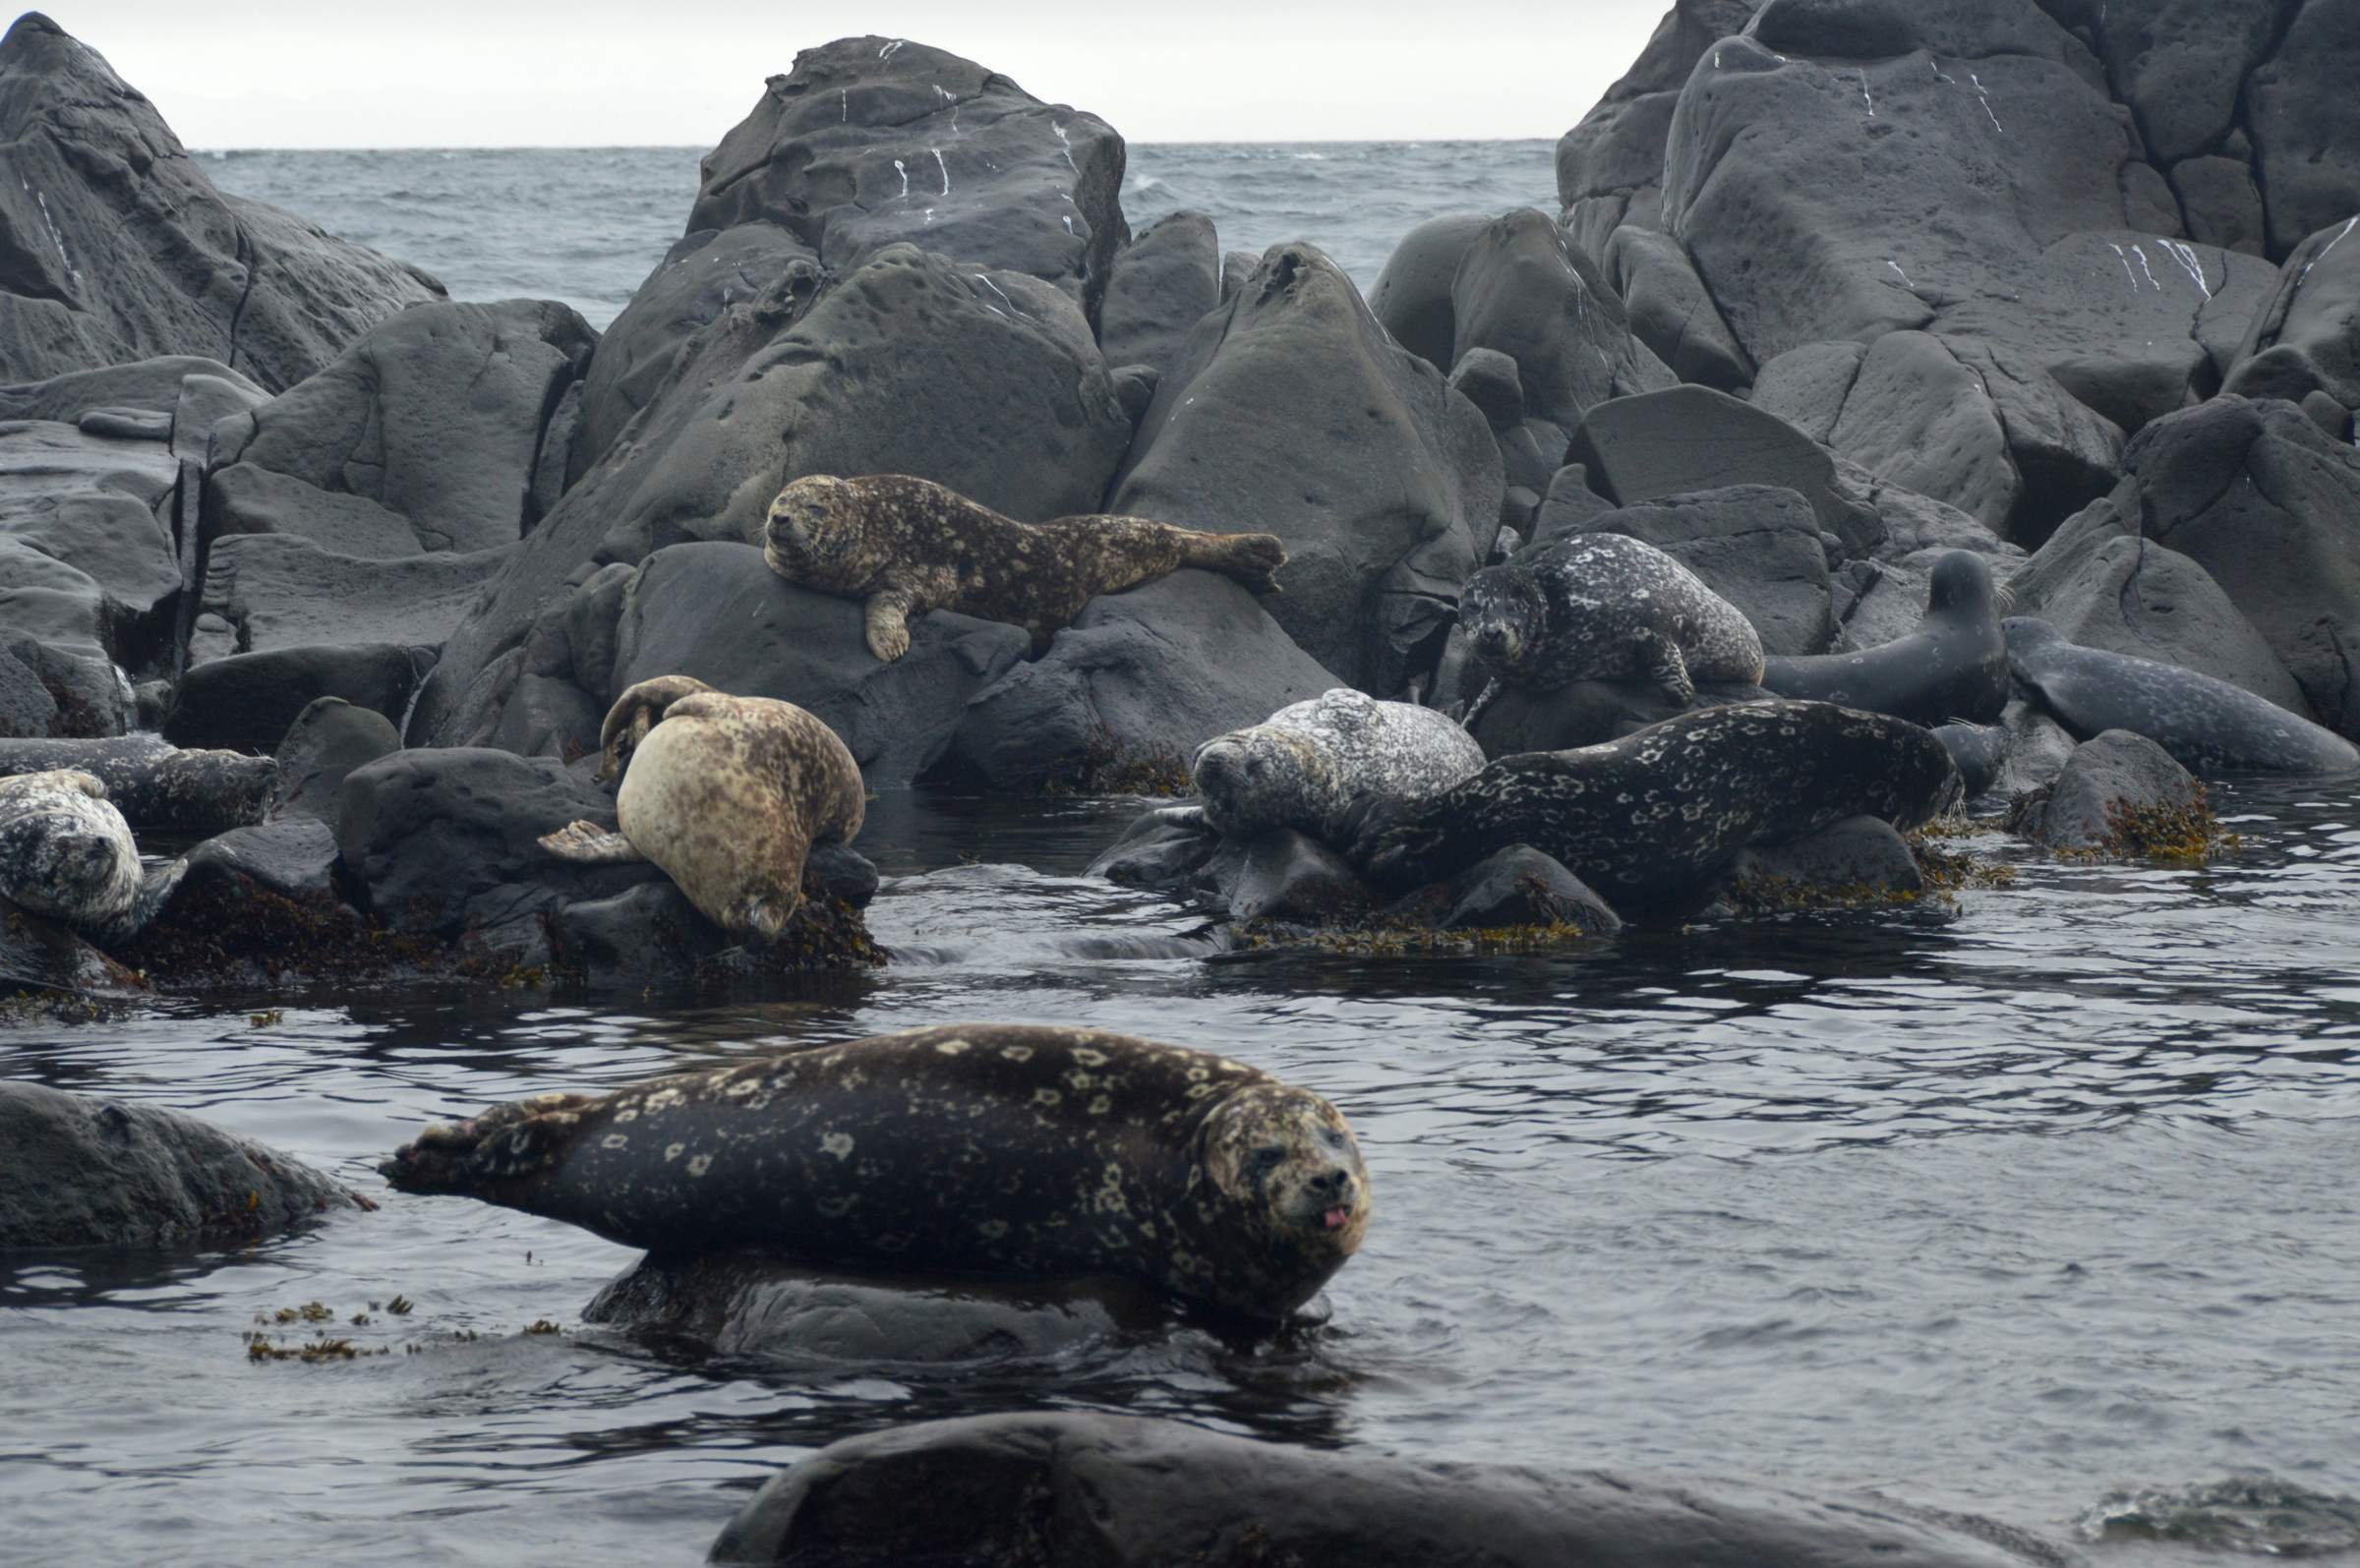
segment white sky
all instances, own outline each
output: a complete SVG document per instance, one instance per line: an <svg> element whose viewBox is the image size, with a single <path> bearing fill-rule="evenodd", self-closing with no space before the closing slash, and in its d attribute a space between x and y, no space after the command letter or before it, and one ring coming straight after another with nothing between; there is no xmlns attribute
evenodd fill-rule
<svg viewBox="0 0 2360 1568"><path fill-rule="evenodd" d="M1670 0L1425 0L1417 6L1310 0L1210 0L1158 5L996 3L679 0L654 5L602 0L235 0L209 7L177 0L54 0L42 8L151 99L190 147L712 145L739 119L799 49L853 33L905 36L975 59L1040 97L1095 112L1131 142L1558 137L1632 63Z"/></svg>

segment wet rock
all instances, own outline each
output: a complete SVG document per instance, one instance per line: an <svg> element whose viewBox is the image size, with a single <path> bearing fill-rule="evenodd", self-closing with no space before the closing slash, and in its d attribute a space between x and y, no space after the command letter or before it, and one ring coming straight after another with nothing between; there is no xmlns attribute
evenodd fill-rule
<svg viewBox="0 0 2360 1568"><path fill-rule="evenodd" d="M1870 815L1847 818L1804 838L1741 850L1733 862L1725 885L1729 896L1742 909L1777 910L1836 903L1846 904L1914 897L1923 891L1922 873L1907 842L1888 822Z"/></svg>
<svg viewBox="0 0 2360 1568"><path fill-rule="evenodd" d="M259 1239L335 1212L371 1206L324 1175L276 1152L183 1114L145 1104L62 1092L27 1081L0 1082L0 1142L12 1155L0 1168L0 1248L178 1247Z"/></svg>
<svg viewBox="0 0 2360 1568"><path fill-rule="evenodd" d="M58 705L31 668L0 646L0 739L49 736L58 717Z"/></svg>
<svg viewBox="0 0 2360 1568"><path fill-rule="evenodd" d="M207 833L261 821L278 775L272 759L222 750L181 749L151 733L101 739L0 740L0 777L68 768L90 773L106 785L108 798L136 833Z"/></svg>
<svg viewBox="0 0 2360 1568"><path fill-rule="evenodd" d="M1487 553L1498 524L1503 487L1498 449L1481 412L1449 388L1434 366L1390 342L1335 263L1307 244L1273 246L1228 308L1200 321L1156 394L1110 497L1111 509L1192 527L1274 533L1290 553L1270 614L1304 652L1350 684L1378 691L1399 690L1427 643L1439 644L1461 584Z"/></svg>
<svg viewBox="0 0 2360 1568"><path fill-rule="evenodd" d="M276 752L275 780L267 808L272 818L311 818L328 822L334 821L336 797L344 780L352 771L401 748L398 731L384 715L336 697L323 697L307 705L290 725Z"/></svg>
<svg viewBox="0 0 2360 1568"><path fill-rule="evenodd" d="M1167 215L1115 254L1099 314L1098 338L1102 355L1109 366L1145 364L1161 377L1176 362L1183 339L1199 319L1221 305L1220 253L1212 219L1200 211L1184 210Z"/></svg>
<svg viewBox="0 0 2360 1568"><path fill-rule="evenodd" d="M0 360L15 377L35 378L156 355L214 354L267 388L284 388L312 374L369 326L409 306L442 297L442 287L425 274L334 238L275 208L218 193L147 99L117 76L101 57L37 13L26 13L0 38L0 142L8 149L6 178L0 178L0 227L17 238L0 272Z"/></svg>
<svg viewBox="0 0 2360 1568"><path fill-rule="evenodd" d="M1430 219L1412 228L1394 247L1367 299L1372 314L1401 347L1420 357L1440 371L1448 372L1457 360L1452 285L1460 261L1472 242L1492 220L1482 213L1453 213Z"/></svg>
<svg viewBox="0 0 2360 1568"><path fill-rule="evenodd" d="M0 999L26 994L73 998L84 1004L136 998L148 989L140 976L64 925L0 900ZM0 1192L5 1192L8 1177L0 1170Z"/></svg>
<svg viewBox="0 0 2360 1568"><path fill-rule="evenodd" d="M1299 832L1284 828L1239 844L1240 863L1227 893L1230 917L1240 923L1271 921L1320 927L1349 922L1365 916L1375 897L1338 852Z"/></svg>
<svg viewBox="0 0 2360 1568"><path fill-rule="evenodd" d="M2210 814L2201 784L2157 743L2128 730L2107 730L2079 745L2044 791L2024 797L2011 812L2010 827L2025 837L2053 849L2140 854L2158 833L2177 834L2204 822L2199 838L2210 838Z"/></svg>
<svg viewBox="0 0 2360 1568"><path fill-rule="evenodd" d="M1773 655L1816 655L1831 646L1835 635L1827 556L1810 503L1794 491L1772 486L1732 486L1608 510L1566 532L1624 534L1664 551L1745 615L1760 635L1766 652Z"/></svg>
<svg viewBox="0 0 2360 1568"><path fill-rule="evenodd" d="M413 553L397 559L370 559L324 550L303 538L269 533L218 538L208 552L200 607L228 628L236 655L281 652L297 655L324 649L394 644L429 649L439 648L503 567L511 549ZM192 648L190 668L206 666L224 655Z"/></svg>
<svg viewBox="0 0 2360 1568"><path fill-rule="evenodd" d="M1384 923L1419 929L1488 932L1572 927L1585 939L1604 939L1620 930L1623 922L1596 893L1553 857L1524 845L1514 845L1487 857L1446 881L1419 889L1386 906L1380 918Z"/></svg>
<svg viewBox="0 0 2360 1568"><path fill-rule="evenodd" d="M1819 1500L1740 1482L1665 1485L1602 1472L1424 1463L1270 1444L1168 1421L1097 1414L1021 1414L925 1423L837 1442L774 1478L724 1530L710 1552L715 1563L828 1563L834 1568L980 1561L1020 1568L1072 1564L1146 1565L1177 1562L1176 1542L1204 1561L1335 1563L1386 1568L1478 1560L1502 1568L1610 1561L1632 1568L1967 1568L2067 1560L1985 1521L1921 1522L1892 1503Z"/></svg>
<svg viewBox="0 0 2360 1568"><path fill-rule="evenodd" d="M273 753L300 713L317 698L332 696L375 711L398 726L433 660L431 649L388 643L368 643L340 646L305 646L218 658L192 668L178 688L162 733L178 745L219 747L263 753Z"/></svg>
<svg viewBox="0 0 2360 1568"><path fill-rule="evenodd" d="M339 896L335 872L339 851L331 826L309 815L283 818L232 830L202 842L187 854L187 866L174 897L202 898L214 884L221 884L230 899L237 900L250 888L259 888L292 900L334 900ZM173 919L169 904L161 918Z"/></svg>

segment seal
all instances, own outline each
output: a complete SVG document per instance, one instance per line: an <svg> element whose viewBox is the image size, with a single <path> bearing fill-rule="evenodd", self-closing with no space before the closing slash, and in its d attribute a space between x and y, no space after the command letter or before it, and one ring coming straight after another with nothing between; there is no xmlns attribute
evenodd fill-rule
<svg viewBox="0 0 2360 1568"><path fill-rule="evenodd" d="M1359 800L1410 800L1447 787L1481 769L1486 759L1480 746L1458 724L1438 711L1405 703L1380 701L1356 690L1340 687L1277 711L1262 724L1227 732L1204 743L1193 758L1192 773L1207 826L1228 837L1246 838L1287 827L1327 841L1338 837L1348 813Z"/></svg>
<svg viewBox="0 0 2360 1568"><path fill-rule="evenodd" d="M1667 553L1639 540L1614 534L1581 534L1476 572L1463 590L1459 617L1490 679L1463 718L1470 725L1502 688L1552 689L1580 679L1645 676L1684 706L1694 702L1696 679L1758 683L1765 662L1759 635L1743 614Z"/></svg>
<svg viewBox="0 0 2360 1568"><path fill-rule="evenodd" d="M1970 551L1950 551L1939 556L1931 572L1926 610L1915 631L1873 648L1854 653L1767 658L1760 684L1775 694L1793 699L1824 701L1933 726L1955 719L1982 725L1996 721L2009 695L2009 656L2000 621L2004 592L1994 585L1986 558Z"/></svg>
<svg viewBox="0 0 2360 1568"><path fill-rule="evenodd" d="M850 843L863 824L865 795L858 767L843 741L818 718L783 700L723 694L690 677L675 675L638 682L620 696L603 724L601 779L622 776L617 798L619 832L580 820L539 841L554 855L587 864L649 860L663 869L699 911L730 933L775 940L801 907L804 862L815 843Z"/></svg>
<svg viewBox="0 0 2360 1568"><path fill-rule="evenodd" d="M1523 843L1558 860L1622 912L1671 910L1704 893L1742 848L1800 838L1849 816L1873 815L1906 830L1959 805L1963 784L1947 749L1926 730L1905 721L1825 704L1778 700L1702 709L1674 718L1615 741L1582 748L1508 756L1420 804L1372 810L1358 827L1351 852L1375 882L1409 888L1446 878L1507 846Z"/></svg>
<svg viewBox="0 0 2360 1568"><path fill-rule="evenodd" d="M1370 1216L1367 1178L1350 1126L1323 1097L1218 1055L1085 1028L974 1023L887 1034L667 1077L608 1095L545 1094L427 1130L380 1167L397 1191L460 1194L565 1221L663 1255L698 1255L753 1247L816 1264L950 1274L1128 1277L1185 1300L1256 1319L1278 1321L1309 1300L1360 1246Z"/></svg>
<svg viewBox="0 0 2360 1568"><path fill-rule="evenodd" d="M29 912L49 917L104 943L129 938L143 928L167 899L186 867L177 859L150 876L144 872L137 846L125 819L107 797L106 787L93 774L62 768L0 779L0 897Z"/></svg>
<svg viewBox="0 0 2360 1568"><path fill-rule="evenodd" d="M765 524L765 560L784 579L818 591L864 600L866 643L879 661L898 661L910 648L909 618L931 610L945 610L1024 626L1039 651L1094 597L1146 583L1184 567L1202 567L1229 575L1259 594L1279 592L1273 574L1287 559L1279 540L1267 534L1212 534L1123 515L1079 515L1029 526L930 481L902 474L851 479L815 475L791 482L773 500Z"/></svg>
<svg viewBox="0 0 2360 1568"><path fill-rule="evenodd" d="M2010 617L2003 624L2013 673L2077 740L2087 740L2111 727L2129 730L2154 740L2183 766L2200 775L2246 773L2312 775L2347 772L2360 767L2360 748L2331 731L2229 682L2164 663L2074 645L2050 624L2035 617Z"/></svg>

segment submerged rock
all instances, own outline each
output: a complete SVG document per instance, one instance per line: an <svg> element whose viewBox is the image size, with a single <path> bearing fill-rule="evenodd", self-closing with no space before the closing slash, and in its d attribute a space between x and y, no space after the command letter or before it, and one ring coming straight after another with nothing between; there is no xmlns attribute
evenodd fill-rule
<svg viewBox="0 0 2360 1568"><path fill-rule="evenodd" d="M2107 730L2078 746L2050 785L2019 798L2010 808L2011 829L2053 849L2092 854L2200 859L2211 853L2219 833L2202 785L2157 743L2126 730Z"/></svg>

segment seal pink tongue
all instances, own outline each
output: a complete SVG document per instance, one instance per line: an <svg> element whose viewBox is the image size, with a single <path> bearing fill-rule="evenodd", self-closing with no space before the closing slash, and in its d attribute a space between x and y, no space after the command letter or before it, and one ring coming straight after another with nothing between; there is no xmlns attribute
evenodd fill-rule
<svg viewBox="0 0 2360 1568"><path fill-rule="evenodd" d="M1330 1229L1340 1228L1348 1224L1350 1211L1343 1207L1337 1207L1325 1212L1324 1219L1326 1228Z"/></svg>

